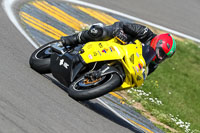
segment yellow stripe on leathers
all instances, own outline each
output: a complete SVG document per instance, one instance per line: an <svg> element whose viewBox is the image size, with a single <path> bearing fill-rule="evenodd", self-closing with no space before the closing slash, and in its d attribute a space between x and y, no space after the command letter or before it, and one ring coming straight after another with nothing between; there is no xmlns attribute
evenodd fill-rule
<svg viewBox="0 0 200 133"><path fill-rule="evenodd" d="M55 39L60 39L61 36L66 36L68 35L59 30L55 28L54 27L47 24L32 16L24 12L20 12L19 14L20 14L22 20L26 23L32 27L45 34L46 35L47 35Z"/></svg>
<svg viewBox="0 0 200 133"><path fill-rule="evenodd" d="M120 21L116 19L111 16L108 15L102 12L96 10L90 9L92 8L87 8L80 6L73 6L76 8L86 13L95 18L103 23L107 25L110 25L114 23L115 22Z"/></svg>
<svg viewBox="0 0 200 133"><path fill-rule="evenodd" d="M51 16L60 21L64 23L68 26L76 30L80 31L81 29L81 27L85 26L85 24L77 19L69 15L60 9L55 6L51 5L45 1L34 1L36 2L32 2L32 6L33 5L37 8Z"/></svg>

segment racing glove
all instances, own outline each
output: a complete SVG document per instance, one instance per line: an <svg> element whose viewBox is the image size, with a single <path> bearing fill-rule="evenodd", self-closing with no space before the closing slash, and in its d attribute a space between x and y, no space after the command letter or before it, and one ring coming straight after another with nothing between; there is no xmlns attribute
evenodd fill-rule
<svg viewBox="0 0 200 133"><path fill-rule="evenodd" d="M78 34L74 34L69 36L64 36L60 38L61 43L62 41L63 46L68 47L74 47L78 45L79 43L78 38Z"/></svg>
<svg viewBox="0 0 200 133"><path fill-rule="evenodd" d="M114 37L115 37L124 45L126 45L128 40L128 37L127 36L122 29L117 29L119 30L114 31L113 35L114 33Z"/></svg>

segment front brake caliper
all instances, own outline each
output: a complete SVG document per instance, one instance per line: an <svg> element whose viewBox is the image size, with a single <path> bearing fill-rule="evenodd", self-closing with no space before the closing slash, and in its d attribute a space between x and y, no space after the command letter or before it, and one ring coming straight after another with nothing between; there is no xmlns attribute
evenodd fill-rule
<svg viewBox="0 0 200 133"><path fill-rule="evenodd" d="M101 78L101 71L92 71L91 73L87 73L84 77L85 78L84 82L88 84L89 83L94 83L100 80Z"/></svg>

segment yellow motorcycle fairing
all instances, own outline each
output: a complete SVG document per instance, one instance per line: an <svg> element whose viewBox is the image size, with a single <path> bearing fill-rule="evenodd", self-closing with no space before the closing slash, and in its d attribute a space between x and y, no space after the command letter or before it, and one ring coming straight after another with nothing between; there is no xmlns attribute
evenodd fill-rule
<svg viewBox="0 0 200 133"><path fill-rule="evenodd" d="M146 63L142 55L142 45L140 41L138 40L135 41L134 44L122 45L121 44L117 38L114 38L108 41L98 41L86 43L83 47L84 53L80 54L84 61L88 64L93 62L108 61L119 61L122 65L123 66L126 77L123 83L120 87L115 89L116 90L120 90L129 88L133 87L137 87L142 85L144 81L144 79L143 75L146 68Z"/></svg>

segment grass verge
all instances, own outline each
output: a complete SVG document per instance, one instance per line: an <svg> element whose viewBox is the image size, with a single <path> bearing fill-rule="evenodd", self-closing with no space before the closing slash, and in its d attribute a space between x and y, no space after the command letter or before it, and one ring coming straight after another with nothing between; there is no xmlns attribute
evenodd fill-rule
<svg viewBox="0 0 200 133"><path fill-rule="evenodd" d="M200 132L200 100L200 79L199 81L200 75L200 46L190 41L186 41L182 42L177 40L177 49L175 55L171 59L167 60L160 65L155 72L150 75L146 80L143 86L139 88L127 90L128 94L131 99L129 100L129 104L135 102L140 102L144 107L147 110L161 122L176 130L178 132L185 132L190 133L188 132L196 133ZM165 132L173 132L166 129Z"/></svg>

